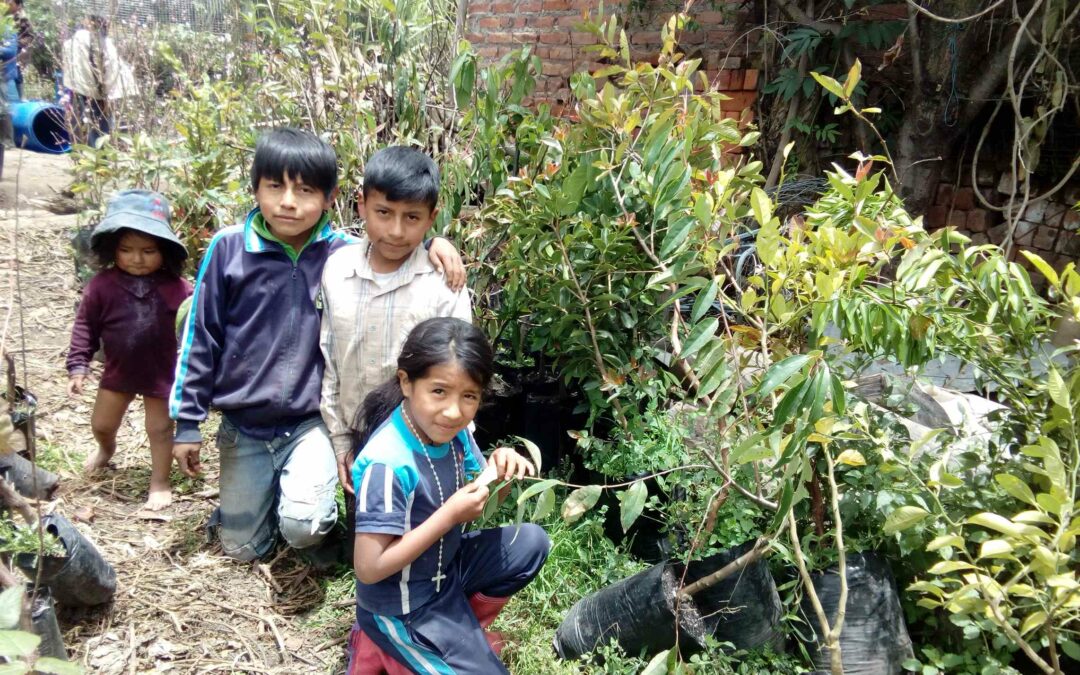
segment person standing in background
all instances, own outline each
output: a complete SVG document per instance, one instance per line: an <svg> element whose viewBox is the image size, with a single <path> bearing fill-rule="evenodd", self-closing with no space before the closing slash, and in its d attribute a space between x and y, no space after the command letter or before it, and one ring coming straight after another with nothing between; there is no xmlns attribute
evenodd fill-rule
<svg viewBox="0 0 1080 675"><path fill-rule="evenodd" d="M130 67L121 59L114 43L108 34L108 22L104 17L93 15L87 17L83 27L63 44L63 56L64 86L71 90L74 96L73 106L78 123L75 127L86 129L86 144L96 146L100 138L111 133L114 122L113 102L137 94L137 87Z"/></svg>

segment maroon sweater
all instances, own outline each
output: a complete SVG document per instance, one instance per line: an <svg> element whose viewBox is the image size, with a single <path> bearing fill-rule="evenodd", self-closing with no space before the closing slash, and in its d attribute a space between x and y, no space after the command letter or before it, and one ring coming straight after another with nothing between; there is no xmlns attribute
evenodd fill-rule
<svg viewBox="0 0 1080 675"><path fill-rule="evenodd" d="M105 352L105 365L100 387L108 390L167 399L173 382L177 351L175 320L178 308L192 292L192 285L187 281L162 271L146 276L135 276L110 267L93 277L84 291L73 328L67 363L68 372L72 375L87 373L90 361L101 343Z"/></svg>

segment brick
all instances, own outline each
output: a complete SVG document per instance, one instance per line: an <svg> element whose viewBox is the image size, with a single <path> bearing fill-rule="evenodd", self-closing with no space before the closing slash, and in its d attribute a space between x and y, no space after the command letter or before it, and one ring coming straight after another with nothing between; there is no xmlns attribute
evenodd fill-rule
<svg viewBox="0 0 1080 675"><path fill-rule="evenodd" d="M757 69L747 69L744 71L743 86L743 90L753 91L757 91L759 72Z"/></svg>
<svg viewBox="0 0 1080 675"><path fill-rule="evenodd" d="M1069 205L1056 201L1046 202L1044 213L1043 223L1052 226L1059 227L1066 211L1069 210Z"/></svg>
<svg viewBox="0 0 1080 675"><path fill-rule="evenodd" d="M597 39L595 35L587 32L581 32L575 31L570 34L571 45L572 44L580 46L592 45L597 43Z"/></svg>
<svg viewBox="0 0 1080 675"><path fill-rule="evenodd" d="M727 93L729 100L719 102L722 111L740 111L752 105L755 99L753 92L737 92L733 91Z"/></svg>
<svg viewBox="0 0 1080 675"><path fill-rule="evenodd" d="M1074 236L1063 236L1061 240L1065 240L1063 245L1059 241L1059 250L1062 255L1067 257L1071 260L1077 260L1080 256L1080 237Z"/></svg>
<svg viewBox="0 0 1080 675"><path fill-rule="evenodd" d="M517 29L526 28L527 18L519 16L512 19L512 27Z"/></svg>
<svg viewBox="0 0 1080 675"><path fill-rule="evenodd" d="M1047 202L1044 201L1028 204L1022 215L1023 220L1035 223L1040 223L1044 222Z"/></svg>
<svg viewBox="0 0 1080 675"><path fill-rule="evenodd" d="M467 32L465 35L465 39L474 44L482 43L486 41L487 36L477 32Z"/></svg>
<svg viewBox="0 0 1080 675"><path fill-rule="evenodd" d="M1034 223L1022 220L1017 223L1016 229L1014 231L1013 239L1018 245L1027 246L1032 245L1035 233L1038 228L1038 223Z"/></svg>
<svg viewBox="0 0 1080 675"><path fill-rule="evenodd" d="M494 59L499 56L497 47L488 45L484 45L476 48L476 51L479 56L484 59Z"/></svg>
<svg viewBox="0 0 1080 675"><path fill-rule="evenodd" d="M991 212L984 209L975 209L968 213L966 224L968 231L975 233L979 233L986 232L990 228L993 216Z"/></svg>
<svg viewBox="0 0 1080 675"><path fill-rule="evenodd" d="M477 26L482 29L491 29L509 27L509 19L500 17L485 17L479 19L476 23Z"/></svg>
<svg viewBox="0 0 1080 675"><path fill-rule="evenodd" d="M936 196L935 203L939 205L951 206L953 202L955 189L953 185L943 182L938 185Z"/></svg>
<svg viewBox="0 0 1080 675"><path fill-rule="evenodd" d="M541 15L542 16L529 17L528 22L530 25L538 29L543 28L550 28L555 25L555 17L551 16Z"/></svg>
<svg viewBox="0 0 1080 675"><path fill-rule="evenodd" d="M967 211L975 208L975 200L973 188L969 187L962 187L955 190L953 204L956 209Z"/></svg>
<svg viewBox="0 0 1080 675"><path fill-rule="evenodd" d="M1007 234L1008 228L1008 223L1001 223L989 229L987 233L990 241L995 244L999 244L1003 243L1005 235Z"/></svg>
<svg viewBox="0 0 1080 675"><path fill-rule="evenodd" d="M939 229L945 226L948 212L948 206L937 204L928 208L924 218L925 226L928 230L934 230Z"/></svg>
<svg viewBox="0 0 1080 675"><path fill-rule="evenodd" d="M499 15L508 15L515 12L515 8L513 2L495 2L491 4L491 13Z"/></svg>
<svg viewBox="0 0 1080 675"><path fill-rule="evenodd" d="M700 45L706 43L707 36L704 31L692 31L681 34L680 36L679 45Z"/></svg>
<svg viewBox="0 0 1080 675"><path fill-rule="evenodd" d="M742 65L742 59L739 57L727 56L719 62L718 65L721 69L739 69Z"/></svg>
<svg viewBox="0 0 1080 675"><path fill-rule="evenodd" d="M729 81L728 88L733 91L739 91L743 89L743 70L733 69L729 71Z"/></svg>
<svg viewBox="0 0 1080 675"><path fill-rule="evenodd" d="M568 77L574 70L570 63L562 62L547 62L543 64L543 76Z"/></svg>
<svg viewBox="0 0 1080 675"><path fill-rule="evenodd" d="M554 44L563 45L567 44L569 40L569 35L565 32L555 31L541 33L539 36L540 43L545 44Z"/></svg>
<svg viewBox="0 0 1080 675"><path fill-rule="evenodd" d="M997 175L994 168L983 163L977 167L976 182L981 187L994 187Z"/></svg>
<svg viewBox="0 0 1080 675"><path fill-rule="evenodd" d="M660 31L639 31L631 34L630 36L630 43L634 45L655 44L659 44L661 39L661 35Z"/></svg>
<svg viewBox="0 0 1080 675"><path fill-rule="evenodd" d="M574 51L571 47L559 46L554 46L549 48L549 58L556 60L571 60L574 56Z"/></svg>
<svg viewBox="0 0 1080 675"><path fill-rule="evenodd" d="M1032 245L1039 250L1050 251L1054 250L1054 247L1059 230L1050 226L1042 225L1036 229L1034 236L1032 240Z"/></svg>
<svg viewBox="0 0 1080 675"><path fill-rule="evenodd" d="M572 3L568 0L542 0L541 9L546 12L549 11L566 11L572 9Z"/></svg>
<svg viewBox="0 0 1080 675"><path fill-rule="evenodd" d="M1013 185L1013 177L1009 172L1001 173L1001 176L997 184L997 191L1002 194L1011 194L1014 192ZM1022 188L1022 182L1017 180L1016 188Z"/></svg>
<svg viewBox="0 0 1080 675"><path fill-rule="evenodd" d="M954 209L949 211L946 217L946 224L949 226L961 231L966 230L967 220L967 212Z"/></svg>
<svg viewBox="0 0 1080 675"><path fill-rule="evenodd" d="M1077 231L1080 227L1080 212L1074 209L1069 209L1064 215L1061 224L1061 226L1064 230L1072 232Z"/></svg>
<svg viewBox="0 0 1080 675"><path fill-rule="evenodd" d="M525 0L517 3L515 12L523 14L541 12L542 4L541 0Z"/></svg>
<svg viewBox="0 0 1080 675"><path fill-rule="evenodd" d="M971 243L974 245L980 245L990 243L989 236L985 233L981 232L979 233L973 233L971 236Z"/></svg>

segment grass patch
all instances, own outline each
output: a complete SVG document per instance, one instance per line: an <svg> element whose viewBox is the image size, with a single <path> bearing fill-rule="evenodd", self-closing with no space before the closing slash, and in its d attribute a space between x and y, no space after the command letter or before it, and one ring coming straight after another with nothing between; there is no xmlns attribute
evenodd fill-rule
<svg viewBox="0 0 1080 675"><path fill-rule="evenodd" d="M39 438L36 442L36 464L41 468L57 474L81 474L84 459L81 453L69 453L62 445Z"/></svg>

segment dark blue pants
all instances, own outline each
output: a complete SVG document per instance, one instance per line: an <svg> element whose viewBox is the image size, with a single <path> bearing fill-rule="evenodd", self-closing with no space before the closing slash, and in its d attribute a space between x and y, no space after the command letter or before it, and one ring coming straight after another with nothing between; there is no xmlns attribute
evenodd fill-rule
<svg viewBox="0 0 1080 675"><path fill-rule="evenodd" d="M483 675L509 672L490 647L467 599L478 592L491 597L507 597L526 586L540 571L548 555L551 543L543 529L533 524L522 524L519 531L515 526L482 530L464 534L456 561L450 565L440 593L426 605L402 616L376 615L357 607L357 621L361 629L386 653L415 673L444 675L457 673Z"/></svg>

